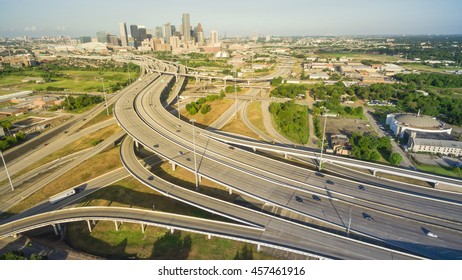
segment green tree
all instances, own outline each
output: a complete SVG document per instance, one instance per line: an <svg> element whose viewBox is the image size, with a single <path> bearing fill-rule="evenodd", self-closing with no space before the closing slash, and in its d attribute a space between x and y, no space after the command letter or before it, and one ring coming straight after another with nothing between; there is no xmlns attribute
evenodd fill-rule
<svg viewBox="0 0 462 280"><path fill-rule="evenodd" d="M4 151L10 147L8 146L10 146L8 142L4 140L0 140L0 150Z"/></svg>
<svg viewBox="0 0 462 280"><path fill-rule="evenodd" d="M206 114L211 111L211 106L208 104L204 104L201 108L200 113L205 115Z"/></svg>
<svg viewBox="0 0 462 280"><path fill-rule="evenodd" d="M392 153L389 158L389 162L393 165L394 165L398 166L401 162L403 159L403 157L398 153Z"/></svg>
<svg viewBox="0 0 462 280"><path fill-rule="evenodd" d="M16 133L16 139L18 142L26 140L26 134L24 132L20 131L21 132Z"/></svg>

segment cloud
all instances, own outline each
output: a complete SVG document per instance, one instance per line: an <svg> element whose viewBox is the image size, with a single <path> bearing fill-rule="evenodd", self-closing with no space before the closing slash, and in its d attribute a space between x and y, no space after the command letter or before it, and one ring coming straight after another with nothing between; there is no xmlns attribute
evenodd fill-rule
<svg viewBox="0 0 462 280"><path fill-rule="evenodd" d="M27 26L24 28L24 31L36 31L36 26L29 26L31 27Z"/></svg>
<svg viewBox="0 0 462 280"><path fill-rule="evenodd" d="M58 30L62 31L66 30L66 26L58 26L57 25L56 30L60 31Z"/></svg>

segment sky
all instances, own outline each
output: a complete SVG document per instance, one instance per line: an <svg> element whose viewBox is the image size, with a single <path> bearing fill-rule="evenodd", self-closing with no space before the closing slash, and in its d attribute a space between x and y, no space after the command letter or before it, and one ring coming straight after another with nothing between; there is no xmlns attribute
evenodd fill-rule
<svg viewBox="0 0 462 280"><path fill-rule="evenodd" d="M85 35L95 37L97 31L106 31L119 36L118 22L126 22L128 29L130 24L145 25L149 30L168 22L178 27L183 13L189 13L192 27L201 22L207 38L211 30L217 30L220 36L243 36L255 34L279 36L358 35L442 34L462 34L462 0L456 0L286 0L161 0L0 0L0 37L29 36L35 37L64 35L74 37Z"/></svg>

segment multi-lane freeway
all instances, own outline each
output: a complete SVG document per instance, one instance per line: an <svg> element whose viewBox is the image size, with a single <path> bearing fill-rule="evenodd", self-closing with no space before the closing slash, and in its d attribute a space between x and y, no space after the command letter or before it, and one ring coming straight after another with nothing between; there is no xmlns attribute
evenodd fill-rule
<svg viewBox="0 0 462 280"><path fill-rule="evenodd" d="M167 160L174 166L180 166L196 173L198 179L205 177L226 187L231 191L237 192L261 201L276 212L285 211L294 221L254 211L202 195L199 188L195 193L173 185L154 176L141 166L135 157L130 140L126 140L121 151L121 158L128 171L143 183L165 194L185 202L235 220L250 227L263 228L265 233L256 242L253 237L242 235L243 239L270 246L276 244L280 247L331 258L362 259L415 258L419 256L438 259L462 259L462 218L462 198L459 194L437 192L430 190L421 193L421 189L404 190L385 180L382 187L366 185L356 181L318 174L296 166L271 159L240 147L247 147L303 157L318 157L313 151L267 144L238 137L226 136L200 129L171 115L165 108L180 91L184 78L179 78L172 95L166 95L174 83L174 73L184 72L184 68L177 70L173 64L163 65L160 61L142 60L156 74L149 74L121 95L115 106L115 116L122 128L140 145ZM351 232L353 236L362 236L367 240L375 240L377 244L386 244L394 250L344 237L335 233L317 230L301 224L307 219L338 230ZM437 176L424 178L453 185L456 181ZM426 235L430 230L438 234L438 239ZM347 164L362 164L356 161L347 160ZM412 176L427 176L416 171ZM337 158L327 158L328 161L342 161ZM390 172L401 172L392 167ZM411 254L399 253L397 249ZM226 142L240 146L229 146Z"/></svg>

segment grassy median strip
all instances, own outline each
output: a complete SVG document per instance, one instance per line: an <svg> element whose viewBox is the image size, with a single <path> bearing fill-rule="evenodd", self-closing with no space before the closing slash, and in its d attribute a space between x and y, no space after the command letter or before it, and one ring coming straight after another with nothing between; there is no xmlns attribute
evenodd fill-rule
<svg viewBox="0 0 462 280"><path fill-rule="evenodd" d="M241 119L239 112L238 115L237 120L236 118L232 118L221 130L233 133L238 134L256 139L259 139L258 135L256 134L247 127Z"/></svg>
<svg viewBox="0 0 462 280"><path fill-rule="evenodd" d="M203 114L199 112L193 115L189 114L186 110L182 110L181 112L182 116L186 117L188 119L196 119L196 122L203 125L208 126L211 124L218 118L229 108L234 104L234 101L226 99L222 99L224 100L217 100L209 102L206 103L211 106L211 111L205 114Z"/></svg>
<svg viewBox="0 0 462 280"><path fill-rule="evenodd" d="M261 102L257 101L252 101L254 102L250 102L247 108L247 113L246 111L249 120L256 128L263 132L267 133L265 127L264 127L262 110L261 106Z"/></svg>
<svg viewBox="0 0 462 280"><path fill-rule="evenodd" d="M33 194L16 205L4 214L10 216L19 213L58 193L63 191L71 187L87 181L91 179L99 176L122 166L119 156L119 146L108 151L98 154L78 165L55 180L37 191Z"/></svg>
<svg viewBox="0 0 462 280"><path fill-rule="evenodd" d="M96 144L108 138L118 132L121 128L114 124L89 134L75 141L52 153L31 165L14 175L14 177L17 177L43 165L52 161L60 158L92 147Z"/></svg>

